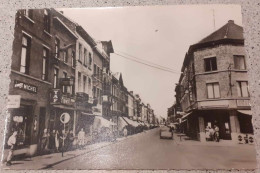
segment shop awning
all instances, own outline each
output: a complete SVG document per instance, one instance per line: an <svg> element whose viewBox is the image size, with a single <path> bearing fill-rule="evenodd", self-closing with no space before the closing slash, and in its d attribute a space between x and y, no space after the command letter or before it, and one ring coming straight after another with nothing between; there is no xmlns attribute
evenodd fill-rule
<svg viewBox="0 0 260 173"><path fill-rule="evenodd" d="M130 120L130 119L126 117L122 117L128 124L134 126L135 127L139 126L139 123L135 122L136 121Z"/></svg>
<svg viewBox="0 0 260 173"><path fill-rule="evenodd" d="M105 127L109 128L113 126L113 125L117 125L116 124L112 122L107 120L104 118L100 116L95 116L95 119L93 124L93 128L96 129L103 127Z"/></svg>
<svg viewBox="0 0 260 173"><path fill-rule="evenodd" d="M236 110L239 112L243 114L250 115L252 115L252 110Z"/></svg>
<svg viewBox="0 0 260 173"><path fill-rule="evenodd" d="M192 112L185 114L182 118L182 120L188 117Z"/></svg>
<svg viewBox="0 0 260 173"><path fill-rule="evenodd" d="M124 127L128 125L125 120L121 117L118 117L118 128L120 131L123 130Z"/></svg>

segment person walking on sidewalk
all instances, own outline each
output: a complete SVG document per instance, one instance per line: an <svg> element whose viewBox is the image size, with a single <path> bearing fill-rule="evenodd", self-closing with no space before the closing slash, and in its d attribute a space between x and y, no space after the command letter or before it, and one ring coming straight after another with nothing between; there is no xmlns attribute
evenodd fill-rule
<svg viewBox="0 0 260 173"><path fill-rule="evenodd" d="M16 144L16 141L18 132L16 131L13 132L13 133L9 138L7 142L7 143L10 148L7 158L6 166L11 166L11 161L13 156L13 152L15 148Z"/></svg>
<svg viewBox="0 0 260 173"><path fill-rule="evenodd" d="M55 142L56 152L59 152L59 140L60 136L59 138L60 134L59 136L59 132L60 131L56 130L55 137Z"/></svg>
<svg viewBox="0 0 260 173"><path fill-rule="evenodd" d="M83 149L85 140L85 133L82 127L80 131L78 134L78 140L79 148L82 149Z"/></svg>
<svg viewBox="0 0 260 173"><path fill-rule="evenodd" d="M68 133L66 140L67 138L67 150L72 150L73 149L74 135L72 130L70 130L69 135Z"/></svg>
<svg viewBox="0 0 260 173"><path fill-rule="evenodd" d="M44 154L47 148L48 141L49 137L48 130L46 129L44 129L41 142L41 154Z"/></svg>
<svg viewBox="0 0 260 173"><path fill-rule="evenodd" d="M50 133L49 142L49 148L52 152L55 151L55 139L56 131L54 130Z"/></svg>

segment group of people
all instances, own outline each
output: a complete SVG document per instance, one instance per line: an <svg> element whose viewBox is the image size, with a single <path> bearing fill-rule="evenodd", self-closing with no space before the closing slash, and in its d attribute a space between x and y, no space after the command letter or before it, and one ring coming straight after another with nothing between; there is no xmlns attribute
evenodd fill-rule
<svg viewBox="0 0 260 173"><path fill-rule="evenodd" d="M219 142L219 127L216 125L214 125L213 129L211 126L207 126L205 130L206 134L206 140L209 141L214 141Z"/></svg>
<svg viewBox="0 0 260 173"><path fill-rule="evenodd" d="M72 130L71 129L68 133L64 130L60 131L55 129L50 132L46 129L44 129L41 139L41 145L40 149L42 154L43 154L48 151L54 152L67 151L72 149L73 147L73 142L75 138Z"/></svg>

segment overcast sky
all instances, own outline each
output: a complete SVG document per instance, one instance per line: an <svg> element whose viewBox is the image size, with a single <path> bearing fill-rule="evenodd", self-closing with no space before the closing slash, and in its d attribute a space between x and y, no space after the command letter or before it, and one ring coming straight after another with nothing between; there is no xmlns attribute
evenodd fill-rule
<svg viewBox="0 0 260 173"><path fill-rule="evenodd" d="M242 22L241 9L239 5L185 5L180 6L159 6L107 8L63 9L57 9L63 11L65 15L79 24L96 40L112 40L113 46L115 51L120 53L120 51L134 56L175 70L179 72L181 68L184 57L190 45L196 43L214 31L214 15L215 17L215 29L219 28L228 22L228 20L234 20L236 24L242 26ZM175 102L174 93L175 82L177 83L180 75L163 71L140 64L123 58L117 55L111 54L111 70L114 72L122 72L124 84L129 90L139 94L145 103L150 103L151 107L155 110L156 115L166 117L167 115L167 108L171 106Z"/></svg>

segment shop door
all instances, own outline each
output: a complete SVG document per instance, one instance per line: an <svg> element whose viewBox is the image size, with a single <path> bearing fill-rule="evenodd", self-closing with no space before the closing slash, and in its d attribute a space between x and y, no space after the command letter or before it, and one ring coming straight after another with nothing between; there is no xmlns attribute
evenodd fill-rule
<svg viewBox="0 0 260 173"><path fill-rule="evenodd" d="M40 109L39 124L39 136L42 136L45 126L46 114L46 108L42 107Z"/></svg>
<svg viewBox="0 0 260 173"><path fill-rule="evenodd" d="M220 128L220 138L226 140L231 140L231 137L230 124L228 121L226 121L222 123L221 124L219 128Z"/></svg>

